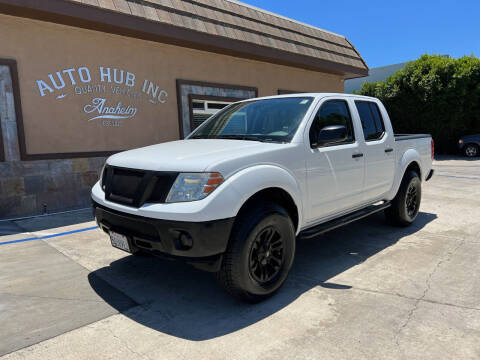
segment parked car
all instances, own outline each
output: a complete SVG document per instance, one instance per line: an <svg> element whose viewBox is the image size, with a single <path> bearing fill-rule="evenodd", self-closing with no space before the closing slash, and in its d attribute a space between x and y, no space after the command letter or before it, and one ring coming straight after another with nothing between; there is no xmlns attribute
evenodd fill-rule
<svg viewBox="0 0 480 360"><path fill-rule="evenodd" d="M465 136L459 139L458 144L459 149L465 156L470 157L475 157L480 155L480 134L475 134L477 135L471 135Z"/></svg>
<svg viewBox="0 0 480 360"><path fill-rule="evenodd" d="M389 223L406 226L415 221L419 211L423 183L432 177L433 140L430 135L395 135L386 110L378 99L356 95L319 93L288 95L247 100L229 105L204 123L185 139L118 153L108 158L99 182L92 189L94 213L99 227L109 234L113 246L132 253L144 252L183 260L201 269L214 272L225 289L235 297L252 302L261 301L279 289L286 279L294 259L297 238L309 238L383 210Z"/></svg>

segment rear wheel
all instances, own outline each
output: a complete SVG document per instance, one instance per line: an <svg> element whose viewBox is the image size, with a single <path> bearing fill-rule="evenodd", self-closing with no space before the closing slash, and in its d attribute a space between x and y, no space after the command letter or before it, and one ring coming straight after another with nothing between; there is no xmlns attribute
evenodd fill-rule
<svg viewBox="0 0 480 360"><path fill-rule="evenodd" d="M221 269L216 275L219 282L230 294L239 299L250 302L259 302L273 295L282 285L286 279L293 262L295 250L295 232L293 224L287 212L281 207L272 203L260 203L241 213L237 219Z"/></svg>
<svg viewBox="0 0 480 360"><path fill-rule="evenodd" d="M395 198L391 202L391 206L385 210L385 214L387 221L391 224L399 226L407 226L414 222L418 214L421 201L421 182L418 174L414 171L408 171L405 175Z"/></svg>
<svg viewBox="0 0 480 360"><path fill-rule="evenodd" d="M479 152L479 147L475 144L467 144L464 148L464 154L468 157L475 157L479 155L480 151Z"/></svg>

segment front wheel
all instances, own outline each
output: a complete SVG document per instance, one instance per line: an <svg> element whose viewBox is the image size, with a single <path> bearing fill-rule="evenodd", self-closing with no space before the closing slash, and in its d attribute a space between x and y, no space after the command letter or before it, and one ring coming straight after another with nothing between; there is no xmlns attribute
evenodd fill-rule
<svg viewBox="0 0 480 360"><path fill-rule="evenodd" d="M408 171L405 175L395 198L391 202L391 206L385 210L385 215L388 223L399 226L407 226L414 222L418 214L421 200L421 182L418 174L414 171Z"/></svg>
<svg viewBox="0 0 480 360"><path fill-rule="evenodd" d="M240 213L233 230L229 245L222 264L221 270L216 274L218 280L228 293L241 300L255 303L263 300L274 294L282 285L286 279L293 262L295 251L295 232L293 224L287 212L281 207L272 203L260 203Z"/></svg>

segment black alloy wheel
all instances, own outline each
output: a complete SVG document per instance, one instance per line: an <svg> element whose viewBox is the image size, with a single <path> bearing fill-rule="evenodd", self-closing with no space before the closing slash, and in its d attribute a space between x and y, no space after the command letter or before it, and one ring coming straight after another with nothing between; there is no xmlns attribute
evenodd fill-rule
<svg viewBox="0 0 480 360"><path fill-rule="evenodd" d="M414 183L411 183L408 188L407 191L405 204L407 213L410 218L414 218L418 209L417 202L418 204L417 193L417 189Z"/></svg>
<svg viewBox="0 0 480 360"><path fill-rule="evenodd" d="M257 235L251 247L249 259L249 266L250 274L258 283L263 284L267 283L273 279L279 272L284 261L284 245L282 236L277 228L273 226L268 226Z"/></svg>
<svg viewBox="0 0 480 360"><path fill-rule="evenodd" d="M408 226L414 222L419 212L421 201L421 182L419 174L415 171L409 170L405 174L402 180L401 184L395 197L391 202L391 206L385 210L385 214L387 222L393 225L400 226Z"/></svg>
<svg viewBox="0 0 480 360"><path fill-rule="evenodd" d="M247 302L254 303L264 300L273 295L284 283L291 268L294 259L296 238L294 225L287 211L278 204L265 201L260 201L253 203L241 210L235 222L227 250L224 255L221 268L216 274L217 279L227 292L239 299Z"/></svg>

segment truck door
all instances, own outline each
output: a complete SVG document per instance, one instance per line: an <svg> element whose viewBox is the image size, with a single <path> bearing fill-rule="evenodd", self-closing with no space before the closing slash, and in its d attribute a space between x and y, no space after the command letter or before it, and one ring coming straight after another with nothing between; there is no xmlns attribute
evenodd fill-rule
<svg viewBox="0 0 480 360"><path fill-rule="evenodd" d="M359 144L356 138L349 105L347 101L342 99L329 98L322 102L310 126L306 144L308 148L306 161L308 198L309 209L307 221L313 223L320 219L359 205L362 201L362 195L364 171L364 158L360 151ZM316 138L323 128L338 125L346 127L346 136L343 140L327 143L316 143Z"/></svg>
<svg viewBox="0 0 480 360"><path fill-rule="evenodd" d="M395 169L395 165L394 138L393 131L385 128L385 123L381 114L379 107L375 101L354 100L362 126L365 141L362 151L365 156L365 175L364 200L367 201L379 199L388 192L390 191L394 179Z"/></svg>

